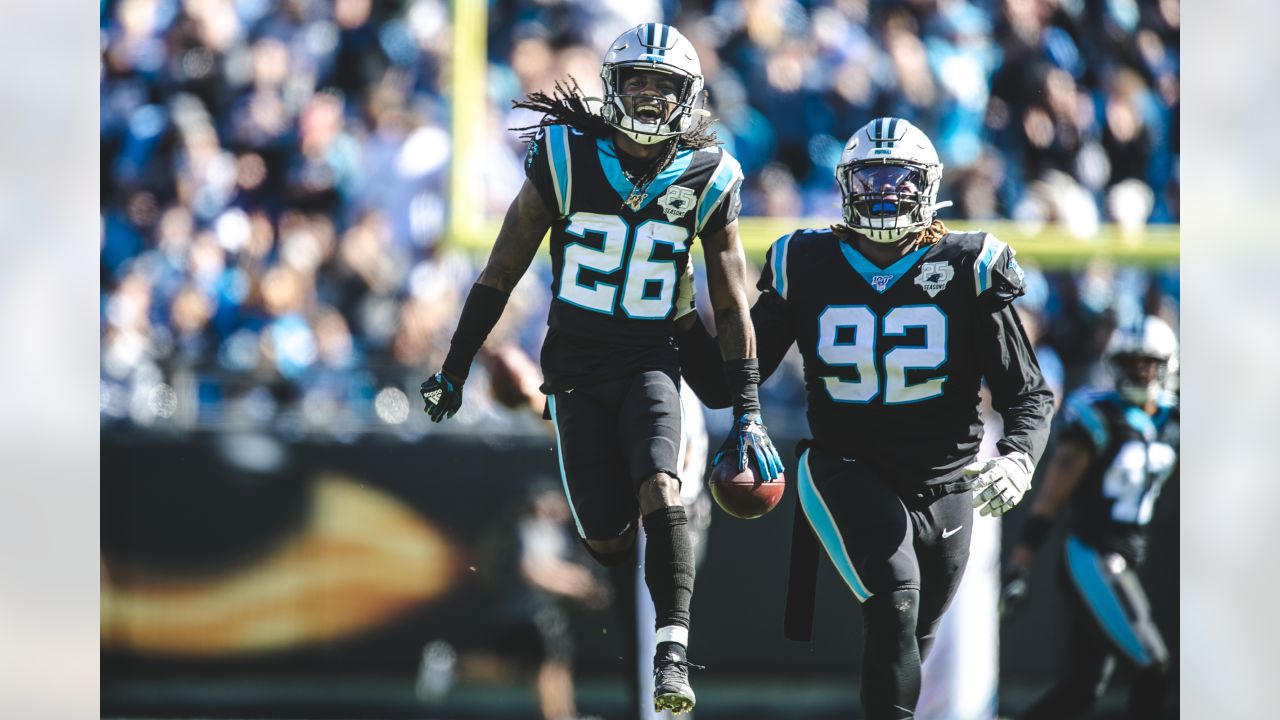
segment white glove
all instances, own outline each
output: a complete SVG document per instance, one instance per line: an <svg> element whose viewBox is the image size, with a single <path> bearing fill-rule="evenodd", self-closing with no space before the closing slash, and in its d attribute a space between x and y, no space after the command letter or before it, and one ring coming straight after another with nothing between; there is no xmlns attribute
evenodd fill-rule
<svg viewBox="0 0 1280 720"><path fill-rule="evenodd" d="M1018 504L1030 487L1035 468L1029 457L1024 452L1017 451L994 459L977 461L963 468L963 476L973 479L973 508L980 508L980 515L1000 516Z"/></svg>

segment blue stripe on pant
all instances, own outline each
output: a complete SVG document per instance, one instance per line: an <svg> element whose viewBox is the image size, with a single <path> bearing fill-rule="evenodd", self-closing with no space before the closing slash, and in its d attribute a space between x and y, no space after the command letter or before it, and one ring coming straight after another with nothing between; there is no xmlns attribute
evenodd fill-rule
<svg viewBox="0 0 1280 720"><path fill-rule="evenodd" d="M842 578L860 602L865 602L872 595L860 578L848 552L833 515L814 484L809 466L809 449L800 458L797 486L799 500L807 520Z"/></svg>
<svg viewBox="0 0 1280 720"><path fill-rule="evenodd" d="M1065 555L1068 571L1072 581L1104 633L1129 659L1140 667L1152 664L1152 657L1138 635L1107 574L1102 565L1103 561L1096 550L1087 545L1074 536L1068 536L1065 547Z"/></svg>

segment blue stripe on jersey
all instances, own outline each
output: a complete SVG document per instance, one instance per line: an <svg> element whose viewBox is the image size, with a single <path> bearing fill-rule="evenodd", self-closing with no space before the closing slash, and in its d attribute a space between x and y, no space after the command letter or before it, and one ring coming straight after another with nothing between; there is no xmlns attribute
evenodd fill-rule
<svg viewBox="0 0 1280 720"><path fill-rule="evenodd" d="M809 450L806 450L799 462L799 479L797 485L798 495L803 511L813 530L822 544L840 576L850 588L859 602L864 602L873 595L861 580L852 561L834 518L814 484L809 467Z"/></svg>
<svg viewBox="0 0 1280 720"><path fill-rule="evenodd" d="M569 146L569 130L567 125L552 125L547 132L547 142L549 161L552 172L553 183L561 217L569 214L572 189L572 167Z"/></svg>
<svg viewBox="0 0 1280 720"><path fill-rule="evenodd" d="M842 253L854 270L858 272L871 287L879 293L883 294L911 269L918 261L932 246L921 248L903 257L894 263L888 268L882 269L878 267L859 252L848 242L838 241Z"/></svg>
<svg viewBox="0 0 1280 720"><path fill-rule="evenodd" d="M1067 400L1067 414L1068 420L1076 420L1088 433L1095 445L1095 451L1100 453L1106 448L1109 441L1109 435L1106 422L1092 402L1098 396L1091 394L1074 394Z"/></svg>
<svg viewBox="0 0 1280 720"><path fill-rule="evenodd" d="M556 433L557 453L564 492L569 507L578 533L583 540L587 538L576 511L569 488L565 471L564 460L556 409L554 394L547 396L548 407Z"/></svg>
<svg viewBox="0 0 1280 720"><path fill-rule="evenodd" d="M780 237L773 245L772 260L773 284L775 290L782 299L786 300L788 287L786 271L789 242L794 233Z"/></svg>
<svg viewBox="0 0 1280 720"><path fill-rule="evenodd" d="M1086 600L1086 604L1106 635L1135 663L1142 667L1149 665L1151 661L1149 654L1134 630L1119 599L1103 574L1101 560L1096 552L1074 536L1068 536L1065 547L1067 564L1074 584Z"/></svg>
<svg viewBox="0 0 1280 720"><path fill-rule="evenodd" d="M1005 242L999 240L992 235L986 234L984 238L983 245L978 258L974 265L976 292L980 295L992 286L991 271L995 261L1007 246Z"/></svg>
<svg viewBox="0 0 1280 720"><path fill-rule="evenodd" d="M597 145L599 162L608 181L623 201L630 197L634 185L626 176L617 155L618 151L611 139L597 139ZM686 149L678 152L673 160L649 185L645 192L646 197L639 207L643 209L657 198L687 170L692 161L694 150Z"/></svg>
<svg viewBox="0 0 1280 720"><path fill-rule="evenodd" d="M721 159L698 204L696 219L696 233L700 233L707 219L725 197L729 189L735 181L741 179L742 174L739 162L729 154L721 150Z"/></svg>

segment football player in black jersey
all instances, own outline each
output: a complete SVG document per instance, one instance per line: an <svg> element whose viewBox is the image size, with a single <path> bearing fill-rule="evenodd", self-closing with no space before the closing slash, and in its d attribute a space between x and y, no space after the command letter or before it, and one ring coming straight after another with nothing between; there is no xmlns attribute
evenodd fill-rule
<svg viewBox="0 0 1280 720"><path fill-rule="evenodd" d="M1179 442L1179 412L1176 397L1167 387L1176 358L1177 338L1165 321L1149 315L1138 324L1115 329L1105 351L1118 381L1114 391L1080 391L1067 401L1060 438L1010 561L1001 603L1007 608L1025 599L1033 556L1049 535L1053 519L1070 498L1073 510L1070 530L1064 544L1061 569L1072 612L1067 670L1059 683L1020 717L1031 719L1076 718L1086 713L1105 689L1118 655L1134 668L1126 718L1161 718L1167 684L1168 653L1135 570L1147 555L1146 527L1163 484L1177 469Z"/></svg>
<svg viewBox="0 0 1280 720"><path fill-rule="evenodd" d="M793 342L803 356L811 439L802 444L786 635L807 640L811 630L813 584L821 545L861 606L866 632L861 695L867 718L912 718L920 690L920 665L966 565L974 508L997 517L1013 507L1025 493L1045 443L1054 402L1010 301L1023 293L1023 275L1009 246L985 232L953 233L934 217L942 166L928 137L903 118L878 118L857 131L847 142L835 175L843 196L844 223L825 230L800 230L778 239L769 250L759 283L761 294L752 311L764 378L772 374ZM682 367L688 381L710 406L729 401L715 364L715 345L699 322L681 336ZM1006 425L998 459L974 462L980 441L979 386L984 377Z"/></svg>
<svg viewBox="0 0 1280 720"><path fill-rule="evenodd" d="M678 280L687 266L693 236L703 241L725 377L732 388L736 422L728 440L737 450L741 469L752 452L766 477L775 478L783 467L762 423L757 395L759 376L754 334L748 318L745 260L736 229L742 175L738 162L718 146L701 103L703 80L695 49L674 27L650 22L627 31L612 44L602 65L603 106L596 111L574 83L550 95L535 93L515 105L545 114L533 131L525 163L527 180L509 208L489 260L469 294L442 370L421 385L426 410L437 423L458 411L470 365L549 229L553 279L548 331L541 355L549 413L556 427L563 483L580 537L597 560L611 566L630 559L639 518L646 530L645 573L657 613L654 707L683 713L694 705L686 655L694 566L676 463L681 442L678 351L674 337Z"/></svg>

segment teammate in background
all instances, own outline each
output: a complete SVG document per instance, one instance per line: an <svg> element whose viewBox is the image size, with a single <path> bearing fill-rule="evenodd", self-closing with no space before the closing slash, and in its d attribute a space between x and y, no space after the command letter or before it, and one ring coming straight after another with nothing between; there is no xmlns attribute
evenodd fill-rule
<svg viewBox="0 0 1280 720"><path fill-rule="evenodd" d="M913 718L920 690L920 665L966 565L974 507L984 515L1001 515L1017 504L1027 489L1047 437L1054 402L1010 301L1023 293L1023 277L1011 248L986 232L952 233L934 217L942 168L930 139L904 119L878 118L857 131L846 144L835 175L843 197L843 223L826 230L800 230L779 239L768 251L752 316L760 348L762 377L769 377L794 341L803 356L812 439L803 443L797 481L798 499L787 613L787 636L801 641L810 638L814 582L821 544L861 606L866 634L861 691L864 712L870 718ZM688 381L709 406L724 406L727 393L715 373L714 344L699 322L681 336L682 367ZM975 463L982 428L978 410L980 381L985 377L1006 430L995 458Z"/></svg>
<svg viewBox="0 0 1280 720"><path fill-rule="evenodd" d="M782 464L765 431L758 402L759 369L746 300L745 260L736 229L742 174L737 161L718 147L701 104L703 81L697 56L690 42L673 27L650 22L627 31L612 44L602 64L603 108L594 112L576 84L558 87L553 96L535 93L515 105L544 113L525 158L527 180L508 210L487 265L469 294L442 370L423 383L421 393L434 422L450 417L461 407L463 386L472 361L503 310L511 289L525 272L549 228L553 269L553 295L541 360L549 411L557 429L563 483L579 535L598 562L613 566L630 560L639 517L647 534L645 569L657 616L654 704L680 713L694 707L686 657L694 565L677 466L680 437L679 367L674 325L677 286L695 234L704 242L710 295L716 315L724 373L731 388L736 421L727 442L755 455L766 477L778 475Z"/></svg>
<svg viewBox="0 0 1280 720"><path fill-rule="evenodd" d="M1006 609L1025 599L1033 556L1049 535L1054 517L1070 497L1073 502L1073 516L1063 553L1063 576L1072 611L1066 676L1020 717L1028 719L1075 718L1087 712L1105 689L1118 655L1135 668L1126 718L1161 718L1167 684L1168 654L1136 572L1147 550L1146 527L1163 484L1178 469L1179 413L1176 396L1167 390L1176 361L1177 340L1171 328L1162 320L1149 315L1136 326L1119 327L1112 333L1105 351L1117 379L1115 391L1079 391L1067 402L1063 431L1013 553L1001 600Z"/></svg>

